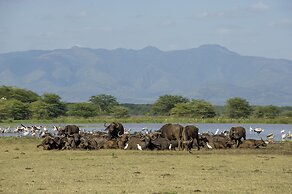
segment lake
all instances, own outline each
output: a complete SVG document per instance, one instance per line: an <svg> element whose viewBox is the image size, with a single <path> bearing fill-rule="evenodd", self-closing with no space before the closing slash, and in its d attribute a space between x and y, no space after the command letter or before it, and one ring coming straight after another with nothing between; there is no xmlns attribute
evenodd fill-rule
<svg viewBox="0 0 292 194"><path fill-rule="evenodd" d="M261 136L264 140L268 134L273 133L274 135L274 140L278 141L281 140L281 130L285 130L285 133L292 132L292 124L225 124L217 123L219 124L213 123L212 124L206 123L202 124L184 123L179 123L184 126L191 124L189 125L194 125L198 127L200 133L207 132L211 132L216 133L214 132L218 129L221 131L229 130L232 126L242 126L246 129L247 133L247 139L260 139ZM130 129L132 133L137 131L141 131L144 128L154 131L159 129L165 124L161 123L124 123L123 125L126 129ZM86 130L87 131L91 131L96 130L103 131L105 128L103 123L98 123L100 124L75 124L77 125L82 129ZM49 130L53 128L54 125L58 126L59 124L31 124L27 124L27 126L35 125L38 126L42 125L47 127ZM259 134L249 131L250 127L255 128L261 128L265 130ZM15 136L18 134L12 133L0 133L0 137L3 136ZM64 126L67 124L60 124L60 125L60 126Z"/></svg>

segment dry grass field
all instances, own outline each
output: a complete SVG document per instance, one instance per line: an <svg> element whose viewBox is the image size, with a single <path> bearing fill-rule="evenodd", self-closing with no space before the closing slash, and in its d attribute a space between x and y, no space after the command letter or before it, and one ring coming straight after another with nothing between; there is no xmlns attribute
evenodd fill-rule
<svg viewBox="0 0 292 194"><path fill-rule="evenodd" d="M248 150L237 149L223 150L194 150L191 154L184 151L141 151L105 150L83 151L85 150L45 151L35 146L42 140L25 138L0 138L0 193L107 193L150 193L154 194L189 193L292 193L292 142L269 145L266 149Z"/></svg>

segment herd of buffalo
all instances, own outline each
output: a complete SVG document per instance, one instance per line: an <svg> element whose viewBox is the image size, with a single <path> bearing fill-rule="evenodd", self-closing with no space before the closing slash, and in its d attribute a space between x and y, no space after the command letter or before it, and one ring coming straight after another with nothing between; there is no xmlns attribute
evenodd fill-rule
<svg viewBox="0 0 292 194"><path fill-rule="evenodd" d="M106 127L104 132L99 131L92 133L81 131L77 125L68 125L63 128L57 128L57 136L54 136L48 132L43 135L41 144L37 145L37 147L42 147L46 150L59 149L57 150L72 149L85 149L89 150L102 149L114 149L137 150L186 150L191 151L192 148L198 149L202 148L213 149L231 148L235 147L240 148L255 148L266 147L267 143L262 140L246 139L246 129L240 126L231 128L230 131L220 134L199 133L199 129L193 125L188 125L184 127L179 124L165 124L158 131L144 133L140 132L136 132L132 134L125 130L122 124L114 121L113 123L104 126Z"/></svg>

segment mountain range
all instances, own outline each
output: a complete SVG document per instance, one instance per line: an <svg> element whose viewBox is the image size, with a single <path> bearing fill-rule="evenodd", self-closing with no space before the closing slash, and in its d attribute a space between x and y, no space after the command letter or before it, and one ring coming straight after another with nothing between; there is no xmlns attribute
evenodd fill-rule
<svg viewBox="0 0 292 194"><path fill-rule="evenodd" d="M81 102L88 101L91 96L102 94L109 94L115 96L120 103L153 103L162 95L168 94L173 95L180 95L192 99L203 99L217 105L224 105L227 99L234 97L240 97L245 99L252 105L276 105L280 106L291 105L292 101L292 61L283 59L275 59L251 56L244 56L231 51L221 45L203 45L197 48L183 50L163 51L151 46L138 50L120 48L111 50L74 47L67 49L45 50L35 50L0 54L0 85L14 86L31 90L41 95L46 92L57 93L65 102Z"/></svg>

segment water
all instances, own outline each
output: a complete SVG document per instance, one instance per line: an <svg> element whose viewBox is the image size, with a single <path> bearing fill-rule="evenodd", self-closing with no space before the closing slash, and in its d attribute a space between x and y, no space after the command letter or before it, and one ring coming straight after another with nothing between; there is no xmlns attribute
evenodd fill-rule
<svg viewBox="0 0 292 194"><path fill-rule="evenodd" d="M274 140L278 141L281 140L281 130L285 130L285 133L292 132L292 125L290 124L217 124L211 123L213 124L206 123L202 124L182 123L183 126L189 125L194 125L198 127L199 129L199 133L207 132L211 132L216 133L214 132L218 129L221 131L230 130L231 127L236 126L242 126L246 129L247 135L247 139L260 139L260 137L264 139L266 139L267 134L273 133L274 135ZM140 131L144 128L146 128L153 131L160 129L164 124L160 123L124 123L123 126L127 129L131 129L131 133L138 131ZM81 128L79 129L83 129L86 131L90 131L97 130L102 131L105 129L104 124L76 124ZM54 125L58 126L60 124L27 124L27 126L35 125L38 126L43 125L41 126L46 126L49 130L50 131L53 127ZM250 127L255 128L261 128L265 130L259 134L249 131ZM3 136L16 136L20 134L15 133L0 133L0 137ZM64 126L67 124L62 124L59 126Z"/></svg>

